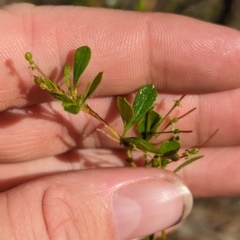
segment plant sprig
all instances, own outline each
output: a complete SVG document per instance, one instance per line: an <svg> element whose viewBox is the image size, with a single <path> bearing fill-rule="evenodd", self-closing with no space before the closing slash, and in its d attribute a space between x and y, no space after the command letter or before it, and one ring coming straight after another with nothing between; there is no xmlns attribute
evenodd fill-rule
<svg viewBox="0 0 240 240"><path fill-rule="evenodd" d="M181 130L175 127L175 123L195 110L195 107L182 115L171 119L165 124L166 121L174 109L180 106L184 95L180 98L174 101L173 105L169 111L163 116L154 110L154 104L157 98L157 91L154 85L147 85L140 88L135 97L133 103L128 102L126 98L119 96L117 99L117 107L123 123L124 128L121 135L92 109L88 106L87 101L95 92L102 80L103 72L99 72L93 80L88 83L82 95L78 93L78 86L81 76L89 64L91 57L91 50L87 45L76 49L74 57L73 76L72 82L70 76L71 68L68 62L64 69L64 81L68 91L63 90L59 85L48 77L38 66L34 61L31 53L27 52L24 57L29 63L31 68L39 73L41 76L34 76L34 82L41 88L47 91L56 99L60 101L64 110L72 114L77 114L82 111L90 115L102 123L112 135L105 134L110 138L122 145L126 153L126 161L133 167L138 167L132 156L132 151L138 151L142 153L146 167L165 168L170 164L181 159L186 160L173 171L175 173L190 164L203 157L203 155L197 155L200 150L197 148L187 149L180 154L181 145L179 133L191 133L191 130ZM171 134L171 137L157 145L152 142L153 137L156 138L165 133ZM137 130L137 136L129 136L130 130ZM154 240L154 234L143 239ZM162 239L166 239L166 235L163 230Z"/></svg>

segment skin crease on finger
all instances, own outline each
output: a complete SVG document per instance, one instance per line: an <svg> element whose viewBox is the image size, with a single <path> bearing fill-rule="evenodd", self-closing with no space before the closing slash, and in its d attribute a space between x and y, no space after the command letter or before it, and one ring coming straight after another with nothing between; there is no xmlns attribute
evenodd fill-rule
<svg viewBox="0 0 240 240"><path fill-rule="evenodd" d="M93 62L83 79L89 78L92 73L97 68L105 71L104 80L97 94L101 96L106 95L106 91L115 94L127 93L126 91L136 90L142 84L153 82L157 85L160 91L182 91L186 92L227 90L238 86L238 64L239 35L237 31L187 18L173 15L129 13L121 11L110 11L101 9L48 7L36 8L31 5L22 4L11 6L3 10L0 32L9 27L5 24L13 23L14 33L10 31L2 35L0 57L2 61L0 75L0 103L2 109L31 104L46 100L45 94L33 85L31 71L26 71L27 64L24 60L23 55L30 46L40 66L50 74L54 71L55 78L62 69L54 70L59 65L62 66L67 52L86 42L93 48ZM38 115L42 111L41 106L35 106L31 109L26 109L27 114L32 111L35 118L24 119L31 122L20 121L9 128L2 126L3 142L11 149L13 145L22 145L14 151L8 151L10 156L3 155L7 152L3 149L1 158L8 159L20 158L25 160L63 153L73 147L100 147L102 142L109 146L109 141L101 140L102 135L90 129L94 133L84 142L76 143L76 140L70 138L66 140L68 147L56 138L59 134L68 134L69 129L64 128L65 118L57 119L62 122L58 125L55 120L47 121L46 112L44 119L37 123ZM233 111L238 101L238 91L201 97L197 95L189 96L187 106L198 108L192 129L196 129L194 140L190 139L192 145L201 143L217 128L224 124L225 128L219 132L217 146L232 145L237 145L239 141L234 129L238 127L237 112ZM88 36L91 32L100 30L90 20L97 10L99 17L98 26L102 24L101 34L96 34L96 39ZM36 150L43 142L39 133L45 138L46 130L51 147L42 155L37 154L44 151ZM81 27L73 21L66 26L68 19L66 14L73 11L71 16L77 16L81 19L86 19ZM104 19L116 21L115 27L119 26L120 31L113 31ZM126 19L132 23L127 25L119 18L126 13ZM60 28L54 24L48 24L49 20L54 21L57 17L56 23L63 22ZM9 119L9 115L15 115L2 112L1 120ZM221 101L224 114L215 111ZM104 107L102 116L106 115L106 111L108 102L102 102ZM123 43L116 42L119 38L122 33ZM74 32L74 38L69 39L70 31ZM26 126L37 126L37 128L31 127L31 131L27 131ZM11 140L12 133L17 134L15 140ZM159 51L152 51L150 46L154 46ZM24 133L25 142L19 141ZM75 131L81 133L81 129L73 127ZM43 54L41 44L47 49ZM215 45L212 45L216 36L222 41L215 39ZM210 65L205 61L212 59ZM195 83L190 81L198 81L197 89ZM80 115L82 120L90 121ZM82 130L87 127L82 123ZM33 146L31 151L28 141ZM19 36L16 43L15 35ZM54 40L52 32L56 33ZM181 32L177 31L181 25ZM128 56L135 56L135 60ZM1 79L8 79L7 83ZM44 141L47 147L49 142ZM19 153L22 149L25 154ZM131 30L131 35L126 33ZM179 44L175 41L177 37ZM161 43L160 48L156 47ZM79 41L77 46L75 41ZM37 155L33 156L34 151ZM148 60L146 64L146 55ZM95 107L99 108L99 104Z"/></svg>
<svg viewBox="0 0 240 240"><path fill-rule="evenodd" d="M122 147L119 144L106 136L101 132L97 131L99 128L108 133L106 129L95 120L84 113L81 113L77 116L64 113L60 104L55 102L38 105L34 105L23 109L10 110L0 113L1 122L0 123L1 130L0 141L0 158L2 162L14 162L32 160L62 154L65 152L78 148L109 148L118 149ZM182 147L187 148L195 146L200 146L216 129L220 129L217 135L204 147L228 147L240 145L240 136L235 132L240 126L238 119L238 113L234 111L238 106L238 90L232 90L232 91L206 95L192 96L187 96L180 108L176 109L171 117L182 115L190 109L197 106L197 110L178 122L177 127L184 130L193 130L193 133L185 134L181 134ZM89 103L93 109L97 109L99 114L112 126L120 133L122 132L122 125L121 120L116 111L116 99L111 99L92 99ZM163 115L170 109L176 96L159 95L159 102L157 103L156 110ZM221 102L221 111L217 110ZM159 139L155 144L160 143ZM169 136L164 136L165 139Z"/></svg>
<svg viewBox="0 0 240 240"><path fill-rule="evenodd" d="M0 183L0 192L5 191L16 186L28 181L45 176L49 176L59 172L74 171L91 167L120 167L127 166L126 162L123 161L125 153L114 150L103 150L99 149L95 154L90 148L85 150L80 150L67 153L61 156L50 157L32 161L12 164L0 164L0 174L1 178ZM184 180L195 197L228 196L240 194L240 177L239 173L240 169L239 165L240 151L236 148L230 148L212 149L210 148L202 149L201 152L205 157L183 169L178 173ZM168 169L173 170L180 163L175 163Z"/></svg>
<svg viewBox="0 0 240 240"><path fill-rule="evenodd" d="M89 45L93 53L91 65L82 80L86 85L86 80L91 78L98 69L105 72L104 81L99 90L99 96L125 94L134 91L144 84L154 83L160 91L194 93L228 90L239 87L239 62L240 36L238 31L184 17L167 14L161 14L139 13L99 9L71 7L35 7L31 5L22 4L11 6L2 10L0 18L1 23L0 32L4 32L0 38L1 43L0 50L0 85L1 93L0 97L1 109L18 106L23 106L44 101L41 91L36 90L33 86L31 71L26 71L27 64L23 56L26 51L32 51L35 61L50 75L61 80L62 67L71 57L71 51L82 45ZM49 99L45 97L45 102Z"/></svg>
<svg viewBox="0 0 240 240"><path fill-rule="evenodd" d="M24 59L25 51L31 51L36 61L47 74L60 81L63 65L71 59L73 50L82 45L89 45L92 49L93 54L91 64L82 80L83 85L99 71L104 71L104 80L97 93L100 98L109 95L127 94L137 89L144 84L155 83L160 92L172 92L197 94L218 91L225 91L221 93L186 97L187 106L199 107L199 111L196 116L203 116L201 122L199 118L194 120L193 129L197 129L197 134L201 134L201 140L194 138L194 143L199 143L208 137L215 128L220 128L216 142L209 143L210 146L235 146L239 144L239 137L234 130L239 128L237 105L239 90L230 90L239 87L240 35L238 31L184 17L165 14L147 14L99 9L60 7L36 7L26 4L20 4L7 7L1 10L0 19L1 24L0 29L0 42L0 107L3 117L9 113L6 109L28 106L38 118L38 113L35 109L46 105L32 105L47 102L50 98L35 86L32 80L32 72L27 70L28 65ZM74 147L103 147L100 142L105 142L109 147L109 141L95 133L96 124L89 132L93 132L83 145L77 145L75 139L70 137L63 145L59 145L56 135L63 134L69 135L68 130L59 122L39 120L38 124L34 118L24 118L10 127L1 126L0 143L7 148L1 150L2 158L12 161L19 161L42 158L62 153ZM221 172L217 172L218 162L228 159L227 153L231 151L227 147L226 154L219 159L214 159L215 164L207 163L205 169L210 165L208 175L211 180L211 171L215 171L213 175L220 181ZM49 141L45 146L53 145L44 152L39 148L37 152L36 133L41 133L40 142L48 136ZM183 175L184 179L196 186L195 175L190 173L186 170ZM109 99L99 98L103 105L100 109L102 116L107 115L105 109L109 104ZM75 119L78 129L72 128L80 134L85 125L78 125L80 117ZM18 136L10 144L10 137L9 133L14 133ZM99 99L92 99L93 106L98 106ZM235 194L236 187L232 186L231 193ZM28 137L28 142L23 142L23 136ZM238 170L233 165L230 172ZM205 173L199 173L199 178L203 177ZM218 110L220 101L222 113ZM215 187L217 194L221 190ZM61 111L59 104L56 110ZM16 151L10 151L15 146ZM218 169L224 169L222 164ZM89 121L84 117L83 121ZM190 142L184 142L188 146Z"/></svg>
<svg viewBox="0 0 240 240"><path fill-rule="evenodd" d="M142 84L153 82L157 85L160 91L182 91L187 92L213 90L226 90L238 86L237 75L239 67L235 64L238 62L239 36L237 31L205 23L191 19L172 15L128 13L120 11L112 11L96 9L80 8L36 8L31 5L20 4L10 7L1 14L2 23L13 23L14 34L10 31L3 35L0 56L4 64L0 73L0 79L10 79L6 81L0 81L1 90L0 99L2 109L25 105L30 105L44 100L45 94L36 87L34 89L31 75L21 76L22 72L29 74L25 70L27 65L20 53L31 46L32 52L36 52L36 59L39 59L39 63L46 71L51 73L58 63L62 64L65 60L63 54L67 55L66 50L74 49L74 44L79 40L83 44L90 41L89 45L93 45L93 62L88 72L92 72L96 68L105 70L104 81L98 92L99 97L106 95L106 91L115 94L127 93L126 91L136 90ZM225 95L224 99L228 99L225 105L230 114L225 111L225 115L221 115L221 121L218 116L212 116L214 111L209 108L211 98L202 103L195 97L193 106L200 105L198 117L193 129L200 135L199 124L202 116L209 116L203 124L205 133L192 143L200 143L206 136L211 134L215 117L217 120L216 129L219 122L229 122L227 118L231 118L232 113L229 105L236 104L235 98L231 98ZM52 144L52 148L59 147L55 151L49 150L54 154L59 154L67 150L64 146L60 147L55 135L63 131L62 124L57 125L54 121L48 121L52 126L39 125L39 132L48 131L49 140ZM68 11L73 11L71 16L77 16L81 19L86 19L81 27L73 21L67 25L69 20L66 16ZM86 143L81 143L81 147L96 147L100 144L93 142L99 139L99 134L93 134L91 140ZM98 28L89 20L92 16L96 17L95 11L98 11L99 19L97 26L102 25L101 34L97 34ZM234 127L239 124L234 122L221 134L226 137L226 131L231 137ZM119 26L120 31L113 31L104 19L116 21L115 27ZM61 28L54 24L50 25L47 17L41 16L44 9L46 16L51 16L51 21L56 22L62 21ZM236 145L240 141L235 137L227 140L228 145ZM122 15L126 15L126 20L131 22L126 29L124 22L118 20ZM119 38L121 33L125 42L121 44L115 41ZM12 36L18 35L18 43L11 42ZM35 133L30 131L29 141L33 142ZM41 58L42 52L41 44L48 49ZM69 39L70 34L69 30L75 33L75 38ZM70 139L69 146L75 148L76 144ZM96 39L88 36L96 30ZM24 129L22 125L15 124L16 129ZM211 60L211 64L206 63L206 54ZM151 45L160 50L152 52ZM219 103L219 99L212 98L212 102ZM208 112L200 111L208 105ZM198 88L195 88L195 83L190 81L198 81ZM55 32L55 39L48 31ZM51 139L51 128L55 140ZM29 159L24 155L18 154L24 159ZM131 30L131 37L125 32ZM3 30L8 26L1 24ZM135 61L128 56L135 56ZM21 131L16 139L21 138ZM32 152L39 152L33 147ZM83 81L88 77L83 75ZM181 25L181 32L177 31ZM41 146L37 142L34 146ZM189 41L189 32L192 37ZM116 89L115 84L116 80L118 84ZM218 137L224 141L226 138ZM218 146L226 144L221 142ZM49 27L46 31L45 24ZM214 36L209 36L210 31ZM16 51L11 53L12 48ZM24 134L29 131L23 130ZM177 45L176 38L180 44ZM36 124L32 122L29 126ZM223 70L225 66L229 68ZM12 127L12 132L16 132ZM20 149L24 150L23 145ZM4 141L8 142L5 137ZM198 43L196 39L200 39ZM14 145L18 143L10 143Z"/></svg>

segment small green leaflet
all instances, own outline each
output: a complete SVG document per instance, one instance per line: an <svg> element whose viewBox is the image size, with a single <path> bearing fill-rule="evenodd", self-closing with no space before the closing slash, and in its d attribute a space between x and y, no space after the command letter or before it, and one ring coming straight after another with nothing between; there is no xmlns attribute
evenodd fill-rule
<svg viewBox="0 0 240 240"><path fill-rule="evenodd" d="M120 97L117 97L117 105L118 109L123 121L124 126L133 118L134 114L133 108L132 107L128 101L127 102L126 98L122 97L118 96Z"/></svg>
<svg viewBox="0 0 240 240"><path fill-rule="evenodd" d="M69 90L70 86L70 65L68 62L65 66L64 71L64 79L65 83Z"/></svg>
<svg viewBox="0 0 240 240"><path fill-rule="evenodd" d="M171 161L169 159L163 158L161 162L161 168L165 168Z"/></svg>
<svg viewBox="0 0 240 240"><path fill-rule="evenodd" d="M77 114L81 109L81 104L80 106L79 100L75 100L71 99L65 95L62 95L62 105L65 111L69 112L73 114Z"/></svg>
<svg viewBox="0 0 240 240"><path fill-rule="evenodd" d="M134 117L126 124L124 128L124 132L123 137L129 129L137 122L138 122L144 117L147 112L153 105L157 97L157 93L156 89L154 85L148 85L141 87L137 94L133 103Z"/></svg>
<svg viewBox="0 0 240 240"><path fill-rule="evenodd" d="M184 167L199 159L204 157L204 155L200 155L202 156L197 156L190 159L186 161L177 167L173 172L175 173L179 171Z"/></svg>
<svg viewBox="0 0 240 240"><path fill-rule="evenodd" d="M88 98L92 95L97 88L100 83L101 83L103 72L99 72L97 76L95 78L92 83L88 85L85 91L83 99L83 101L84 103L87 99Z"/></svg>
<svg viewBox="0 0 240 240"><path fill-rule="evenodd" d="M58 85L54 82L48 78L47 78L45 79L44 80L44 85L46 89L50 91L54 91L55 89L59 89Z"/></svg>
<svg viewBox="0 0 240 240"><path fill-rule="evenodd" d="M151 108L145 115L141 122L138 123L137 129L139 133L143 139L150 140L152 136L156 133L158 127L161 120L161 116L155 111Z"/></svg>
<svg viewBox="0 0 240 240"><path fill-rule="evenodd" d="M86 68L90 60L91 56L91 50L88 46L84 46L79 48L75 51L74 61L73 78L73 85L75 88L79 80L79 78Z"/></svg>
<svg viewBox="0 0 240 240"><path fill-rule="evenodd" d="M135 137L128 137L126 138L122 138L121 141L124 146L128 147L130 146L135 147L140 150L144 152L150 152L156 154L160 154L160 153L159 149L149 142L143 139Z"/></svg>
<svg viewBox="0 0 240 240"><path fill-rule="evenodd" d="M171 155L175 153L177 153L180 148L180 143L179 141L175 139L170 139L172 140L165 141L161 144L160 149L160 153L164 155L165 156Z"/></svg>

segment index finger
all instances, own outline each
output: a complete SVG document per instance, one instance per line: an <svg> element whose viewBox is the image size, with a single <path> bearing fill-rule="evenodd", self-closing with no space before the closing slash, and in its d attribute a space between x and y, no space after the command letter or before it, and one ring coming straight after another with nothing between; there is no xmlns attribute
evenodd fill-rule
<svg viewBox="0 0 240 240"><path fill-rule="evenodd" d="M32 80L31 71L27 71L27 63L24 59L24 54L27 50L32 52L35 60L47 74L57 80L62 80L62 69L65 63L70 60L74 49L83 45L87 45L91 47L93 53L92 60L86 74L83 75L82 84L93 78L99 71L104 71L104 80L98 91L99 96L126 94L135 90L145 84L154 83L159 91L170 92L200 93L229 90L240 86L239 76L240 72L239 64L240 56L240 35L238 31L185 17L174 15L158 13L141 13L91 8L71 7L36 7L26 4L12 6L2 11L0 18L1 25L0 30L0 110L12 107L19 107L49 100L48 95L43 95L39 89L32 88L34 84Z"/></svg>

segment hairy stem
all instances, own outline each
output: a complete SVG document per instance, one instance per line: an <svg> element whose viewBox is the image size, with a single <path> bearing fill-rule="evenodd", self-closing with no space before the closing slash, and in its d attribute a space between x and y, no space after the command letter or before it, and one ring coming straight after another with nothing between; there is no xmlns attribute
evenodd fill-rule
<svg viewBox="0 0 240 240"><path fill-rule="evenodd" d="M133 161L132 154L130 149L125 147L126 152L127 156L127 160L126 158L127 162L132 166L130 167L137 167L136 163Z"/></svg>

